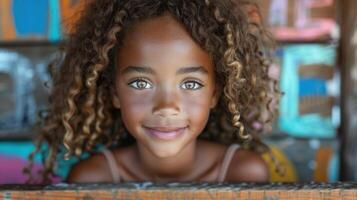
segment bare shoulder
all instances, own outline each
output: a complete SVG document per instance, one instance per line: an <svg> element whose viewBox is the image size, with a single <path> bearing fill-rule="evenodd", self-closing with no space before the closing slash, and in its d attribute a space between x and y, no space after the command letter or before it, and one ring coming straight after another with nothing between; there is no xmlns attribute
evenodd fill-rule
<svg viewBox="0 0 357 200"><path fill-rule="evenodd" d="M268 168L265 162L262 158L260 154L250 151L242 149L238 149L235 153L228 169L226 178L228 182L267 182L269 179L269 173Z"/></svg>
<svg viewBox="0 0 357 200"><path fill-rule="evenodd" d="M79 162L72 167L68 177L67 178L66 182L71 183L84 183L105 182L110 182L112 179L109 168L104 156L101 154L96 154L92 156L91 156L85 160L83 160Z"/></svg>

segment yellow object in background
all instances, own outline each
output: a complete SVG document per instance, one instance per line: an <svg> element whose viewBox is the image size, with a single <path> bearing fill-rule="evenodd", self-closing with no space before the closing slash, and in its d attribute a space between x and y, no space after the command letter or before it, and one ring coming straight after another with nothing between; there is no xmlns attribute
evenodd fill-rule
<svg viewBox="0 0 357 200"><path fill-rule="evenodd" d="M285 174L279 174L276 169L276 167L274 163L271 159L268 153L263 154L262 156L268 165L270 176L270 182L294 182L298 181L297 173L295 168L291 162L282 150L280 150L277 146L271 145L270 148L272 153L274 157L281 165L283 169L284 173Z"/></svg>
<svg viewBox="0 0 357 200"><path fill-rule="evenodd" d="M333 156L334 152L332 148L320 148L316 153L316 168L314 172L314 181L319 182L328 182L328 171L329 163Z"/></svg>

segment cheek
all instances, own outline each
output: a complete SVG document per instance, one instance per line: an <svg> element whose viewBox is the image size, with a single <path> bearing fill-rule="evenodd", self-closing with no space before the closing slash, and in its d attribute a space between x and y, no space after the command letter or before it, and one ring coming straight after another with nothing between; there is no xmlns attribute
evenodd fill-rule
<svg viewBox="0 0 357 200"><path fill-rule="evenodd" d="M205 126L208 119L209 114L210 110L210 98L207 97L210 95L199 94L195 94L197 95L189 95L184 98L183 103L183 107L189 119L191 126L193 126L201 131Z"/></svg>
<svg viewBox="0 0 357 200"><path fill-rule="evenodd" d="M120 107L122 119L126 127L129 131L133 131L133 130L145 116L148 110L152 107L151 102L151 98L146 94L142 92L141 91L140 95L136 92L129 89L123 88L122 87L121 91L118 96L119 96L120 103L121 105L121 109Z"/></svg>

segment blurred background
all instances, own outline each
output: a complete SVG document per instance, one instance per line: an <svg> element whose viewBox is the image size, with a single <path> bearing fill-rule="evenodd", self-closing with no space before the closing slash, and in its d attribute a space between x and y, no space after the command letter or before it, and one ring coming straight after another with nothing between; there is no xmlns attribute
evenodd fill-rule
<svg viewBox="0 0 357 200"><path fill-rule="evenodd" d="M269 74L280 81L279 85L284 94L280 101L280 114L272 128L267 130L262 139L270 146L274 155L284 167L285 175L276 173L268 156L264 155L271 169L271 181L302 182L314 182L357 181L357 146L353 143L357 141L357 87L357 51L357 14L354 10L357 6L357 2L353 0L256 0L256 4L251 4L247 9L252 19L267 26L277 42L274 61ZM33 127L38 122L40 110L45 109L51 84L47 66L58 54L58 48L63 38L63 33L70 29L69 25L75 18L73 14L83 5L84 0L38 0L34 1L10 0L0 0L0 183L24 183L27 177L22 174L22 168L26 165L28 155L34 148L31 139L36 133ZM67 175L70 164L57 167L60 175L56 181L60 181ZM36 157L35 169L41 169L40 157ZM262 14L257 14L257 6L261 8Z"/></svg>

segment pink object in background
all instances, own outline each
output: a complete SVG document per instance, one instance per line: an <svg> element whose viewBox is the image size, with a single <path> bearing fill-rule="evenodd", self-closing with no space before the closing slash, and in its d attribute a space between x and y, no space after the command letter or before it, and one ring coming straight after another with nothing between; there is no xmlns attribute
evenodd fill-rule
<svg viewBox="0 0 357 200"><path fill-rule="evenodd" d="M0 155L0 164L1 162L0 169L0 184L23 184L25 183L27 179L27 175L23 173L23 168L27 165L28 161L21 158L11 156ZM40 164L34 164L33 173L33 174L37 174L35 173L42 168ZM59 183L61 179L57 178L53 178L53 183ZM34 177L35 179L35 183L39 181L39 177Z"/></svg>
<svg viewBox="0 0 357 200"><path fill-rule="evenodd" d="M312 7L316 7L314 8L319 7L325 7L330 6L332 5L334 0L313 0L308 3L310 3L309 6Z"/></svg>
<svg viewBox="0 0 357 200"><path fill-rule="evenodd" d="M335 7L334 0L301 0L297 1L289 0L270 0L270 4L268 18L268 22L271 28L271 31L277 40L282 41L293 42L300 41L304 42L317 41L325 41L331 39L338 39L339 35L338 30L338 26L335 19L334 12Z"/></svg>
<svg viewBox="0 0 357 200"><path fill-rule="evenodd" d="M322 38L332 37L331 36L333 30L337 28L334 20L326 19L320 19L318 20L314 20L309 22L308 26L306 26L303 28L296 28L276 27L271 30L277 39L284 41L309 41L318 40Z"/></svg>

